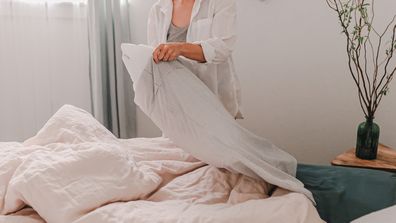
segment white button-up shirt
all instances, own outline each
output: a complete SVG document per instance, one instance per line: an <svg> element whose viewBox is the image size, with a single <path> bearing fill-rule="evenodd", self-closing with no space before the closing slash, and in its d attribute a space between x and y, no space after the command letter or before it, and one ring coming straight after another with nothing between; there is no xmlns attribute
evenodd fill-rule
<svg viewBox="0 0 396 223"><path fill-rule="evenodd" d="M242 118L241 111L241 102L240 83L235 71L232 54L236 40L236 5L235 0L195 0L190 23L187 35L187 42L192 43L201 44L206 62L207 63L199 63L195 61L188 60L188 66L208 87L218 97L230 114L236 118ZM151 9L148 21L148 44L154 47L167 42L167 35L172 18L173 5L172 0L159 0Z"/></svg>

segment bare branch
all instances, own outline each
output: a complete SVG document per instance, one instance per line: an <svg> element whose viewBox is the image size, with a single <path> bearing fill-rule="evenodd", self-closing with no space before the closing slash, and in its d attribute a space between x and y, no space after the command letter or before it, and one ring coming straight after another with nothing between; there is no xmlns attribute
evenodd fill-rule
<svg viewBox="0 0 396 223"><path fill-rule="evenodd" d="M359 102L364 114L368 117L373 117L383 97L387 91L396 71L396 66L389 75L388 71L396 49L396 23L393 27L392 33L391 48L387 48L388 42L384 43L384 37L396 20L396 14L392 19L383 32L379 33L372 25L375 18L374 0L349 0L345 1L339 0L325 0L329 7L337 13L340 24L342 28L342 31L346 38L346 50L348 58L348 67L351 75L358 89ZM386 50L386 58L380 62L380 55ZM377 42L375 48L372 39L375 33ZM384 66L383 74L380 75L380 70ZM369 66L369 63L372 63L373 67Z"/></svg>
<svg viewBox="0 0 396 223"><path fill-rule="evenodd" d="M353 42L349 34L348 29L348 28L344 22L340 9L343 10L341 2L338 0L338 3L340 4L337 4L336 0L334 0L335 4L336 12L337 10L339 20L343 29L344 34L346 35L347 43L348 64L349 69L352 76L358 88L359 96L362 100L364 104L368 111L369 105L368 100L364 97L362 88L358 80L358 76L355 76L355 72L353 71L352 64L352 57L350 49L351 49L351 42L353 45Z"/></svg>
<svg viewBox="0 0 396 223"><path fill-rule="evenodd" d="M382 34L380 35L383 36L388 32L386 31L388 31L390 26L392 25L396 18L396 14L391 21L386 27Z"/></svg>
<svg viewBox="0 0 396 223"><path fill-rule="evenodd" d="M396 36L396 25L394 25L392 33L391 48L388 52L388 58L384 68L384 72L382 77L378 85L379 86L375 86L377 92L381 86L384 80L387 75L387 70L390 62L394 54L394 49L395 51L394 44ZM379 93L381 93L380 91Z"/></svg>
<svg viewBox="0 0 396 223"><path fill-rule="evenodd" d="M364 70L365 76L368 82L368 85L370 94L370 98L372 98L372 94L371 83L370 78L368 74L368 66L367 51L368 51L367 48L367 44L369 37L367 37L364 43Z"/></svg>
<svg viewBox="0 0 396 223"><path fill-rule="evenodd" d="M387 80L387 81L383 87L380 92L380 97L379 95L378 101L377 101L373 112L375 113L379 105L382 100L383 96L387 94L384 91L388 89L389 87L389 85L393 79L394 75L396 72L396 67L395 67L388 77Z"/></svg>
<svg viewBox="0 0 396 223"><path fill-rule="evenodd" d="M326 2L329 7L330 8L336 11L336 9L334 5L335 3L330 0L326 0Z"/></svg>
<svg viewBox="0 0 396 223"><path fill-rule="evenodd" d="M361 94L358 94L360 107L361 107L363 112L364 112L365 116L368 117L369 116L368 113L370 111L366 111L367 108L364 108L364 106L362 102L362 98Z"/></svg>

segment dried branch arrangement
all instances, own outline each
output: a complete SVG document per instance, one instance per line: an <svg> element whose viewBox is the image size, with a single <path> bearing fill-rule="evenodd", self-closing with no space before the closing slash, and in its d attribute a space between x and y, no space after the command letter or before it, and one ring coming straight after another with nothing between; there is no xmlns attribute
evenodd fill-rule
<svg viewBox="0 0 396 223"><path fill-rule="evenodd" d="M396 48L396 14L393 18L382 32L377 31L373 26L373 22L375 17L374 4L374 0L326 0L328 6L336 12L342 28L342 33L346 36L347 45L346 49L348 58L348 64L350 72L358 88L359 102L367 119L373 119L376 111L383 98L388 93L390 84L396 72L396 65L393 59Z"/></svg>

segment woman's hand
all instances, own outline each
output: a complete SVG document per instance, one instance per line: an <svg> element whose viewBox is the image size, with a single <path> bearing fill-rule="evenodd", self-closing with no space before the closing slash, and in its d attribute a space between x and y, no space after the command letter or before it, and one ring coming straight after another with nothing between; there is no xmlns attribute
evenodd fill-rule
<svg viewBox="0 0 396 223"><path fill-rule="evenodd" d="M185 43L169 43L165 44L161 44L154 50L153 55L153 59L155 63L159 63L160 61L167 62L173 61L177 59L179 56L183 56L192 60L194 60L200 63L202 63L206 62L203 51L202 46L199 44Z"/></svg>
<svg viewBox="0 0 396 223"><path fill-rule="evenodd" d="M153 59L155 63L159 63L160 61L167 62L173 61L177 59L178 57L182 55L182 52L184 44L182 43L170 43L166 44L161 44L154 50L153 55Z"/></svg>

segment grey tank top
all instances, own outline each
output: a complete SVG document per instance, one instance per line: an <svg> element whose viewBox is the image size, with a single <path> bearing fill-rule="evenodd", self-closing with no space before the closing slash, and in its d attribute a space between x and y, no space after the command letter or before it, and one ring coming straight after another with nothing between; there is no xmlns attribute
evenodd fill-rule
<svg viewBox="0 0 396 223"><path fill-rule="evenodd" d="M167 38L167 42L186 42L187 34L189 26L183 27L178 27L171 23L168 31Z"/></svg>

